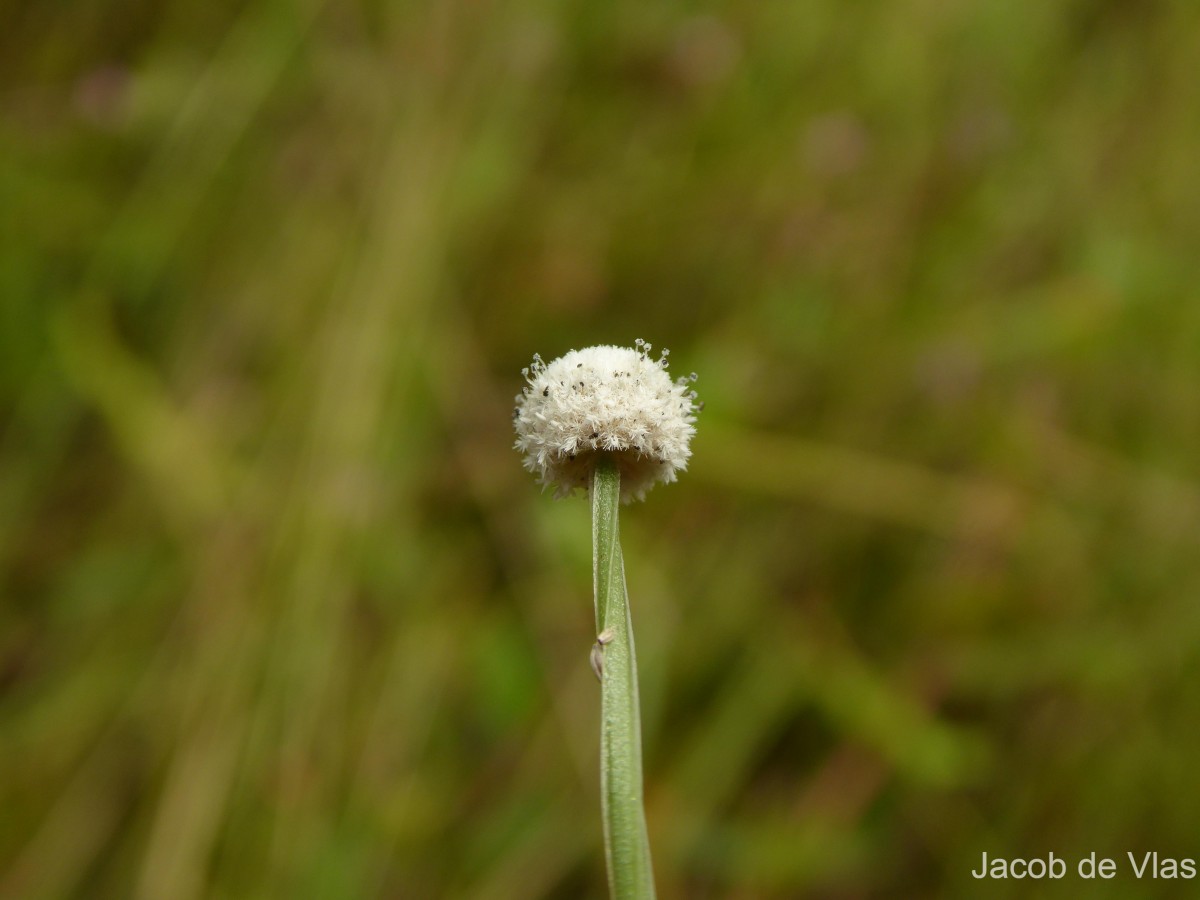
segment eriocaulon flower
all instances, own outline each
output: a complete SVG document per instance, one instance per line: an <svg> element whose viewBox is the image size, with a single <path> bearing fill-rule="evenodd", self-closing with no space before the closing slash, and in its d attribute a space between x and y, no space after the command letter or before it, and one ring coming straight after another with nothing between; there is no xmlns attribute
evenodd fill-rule
<svg viewBox="0 0 1200 900"><path fill-rule="evenodd" d="M513 414L517 449L524 454L524 465L562 497L581 487L588 491L591 500L596 639L588 657L601 686L600 754L602 818L610 896L615 900L653 900L655 892L644 804L636 659L619 533L619 502L640 499L657 481L672 482L688 462L698 404L691 386L696 374L673 381L667 371L667 351L652 359L650 345L639 339L634 348L598 346L572 351L546 365L538 355L524 373L526 383Z"/></svg>
<svg viewBox="0 0 1200 900"><path fill-rule="evenodd" d="M695 433L696 393L690 389L696 374L672 380L667 370L667 349L656 359L650 356L651 345L639 339L634 348L605 345L573 350L547 364L537 355L523 373L527 382L514 411L515 447L524 454L524 467L537 474L542 485L554 486L556 497L566 497L576 488L586 488L597 454L609 454L620 471L621 501L640 500L656 482L671 483L690 457L689 442Z"/></svg>

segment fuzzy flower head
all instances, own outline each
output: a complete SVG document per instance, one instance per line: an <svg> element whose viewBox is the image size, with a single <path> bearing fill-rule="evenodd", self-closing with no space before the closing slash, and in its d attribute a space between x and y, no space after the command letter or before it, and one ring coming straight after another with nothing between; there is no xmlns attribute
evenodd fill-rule
<svg viewBox="0 0 1200 900"><path fill-rule="evenodd" d="M516 399L514 425L517 435L515 447L524 454L524 467L537 474L541 484L556 487L556 497L565 497L578 487L586 488L597 454L610 453L621 473L621 500L641 499L656 482L671 483L690 457L689 442L695 432L696 393L689 386L697 379L695 374L673 380L667 371L667 350L656 359L650 357L651 345L639 339L635 349L606 345L574 350L547 364L536 354L532 365L522 371L528 384Z"/></svg>

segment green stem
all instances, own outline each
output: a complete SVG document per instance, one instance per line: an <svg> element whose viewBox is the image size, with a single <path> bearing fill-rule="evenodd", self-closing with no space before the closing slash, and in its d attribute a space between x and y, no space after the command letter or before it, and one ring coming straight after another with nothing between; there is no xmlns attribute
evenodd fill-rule
<svg viewBox="0 0 1200 900"><path fill-rule="evenodd" d="M598 635L606 637L602 647L601 791L603 824L610 894L614 900L645 900L655 895L643 800L640 722L634 644L619 538L620 473L609 457L601 457L592 471L590 490L592 505L595 603Z"/></svg>

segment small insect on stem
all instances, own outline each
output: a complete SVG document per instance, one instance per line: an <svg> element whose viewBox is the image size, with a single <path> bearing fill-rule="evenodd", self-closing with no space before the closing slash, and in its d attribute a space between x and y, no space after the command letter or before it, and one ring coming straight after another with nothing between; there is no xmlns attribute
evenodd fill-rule
<svg viewBox="0 0 1200 900"><path fill-rule="evenodd" d="M603 648L614 639L615 634L612 628L608 628L603 630L597 637L595 642L590 651L590 663L598 681L603 681Z"/></svg>

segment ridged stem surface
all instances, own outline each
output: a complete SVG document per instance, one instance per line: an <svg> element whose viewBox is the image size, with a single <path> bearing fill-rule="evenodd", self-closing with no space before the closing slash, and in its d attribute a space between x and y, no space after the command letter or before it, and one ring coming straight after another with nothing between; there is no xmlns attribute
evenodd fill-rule
<svg viewBox="0 0 1200 900"><path fill-rule="evenodd" d="M595 602L598 634L604 638L600 649L602 702L601 741L601 785L603 826L610 891L613 900L643 900L654 897L654 885L644 810L640 723L634 643L619 538L620 473L611 459L602 456L593 470L590 487L593 533Z"/></svg>

